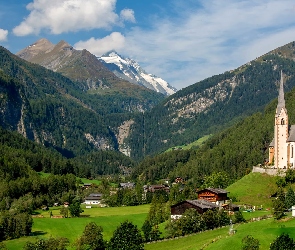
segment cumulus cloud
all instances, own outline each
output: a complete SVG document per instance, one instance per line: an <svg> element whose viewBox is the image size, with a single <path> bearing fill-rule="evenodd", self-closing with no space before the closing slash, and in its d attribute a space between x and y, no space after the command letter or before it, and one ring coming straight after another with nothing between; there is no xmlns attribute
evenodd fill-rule
<svg viewBox="0 0 295 250"><path fill-rule="evenodd" d="M210 76L235 68L271 50L294 40L295 36L294 28L295 24L294 0L263 0L259 1L215 0L201 0L196 4L192 1L181 1L182 5L178 12L175 4L176 13L173 17L167 15L153 19L152 28L135 28L125 34L126 39L125 44L124 54L131 55L145 67L147 71L151 72L167 80L178 89Z"/></svg>
<svg viewBox="0 0 295 250"><path fill-rule="evenodd" d="M31 34L37 34L44 29L48 30L54 34L60 34L66 32L75 32L81 30L86 30L103 28L106 29L111 28L112 26L121 24L122 19L130 21L134 20L134 16L131 10L123 10L120 17L115 11L116 0L39 0L35 0L26 6L31 13L17 26L13 29L13 33L18 36L23 36Z"/></svg>
<svg viewBox="0 0 295 250"><path fill-rule="evenodd" d="M6 41L7 39L8 34L8 30L5 30L0 28L0 41Z"/></svg>
<svg viewBox="0 0 295 250"><path fill-rule="evenodd" d="M80 41L75 44L74 47L79 50L84 49L86 49L97 56L100 56L107 52L111 50L119 50L123 47L125 42L125 37L120 33L118 32L114 32L110 34L110 35L100 39L97 39L93 38L93 37L86 41Z"/></svg>
<svg viewBox="0 0 295 250"><path fill-rule="evenodd" d="M123 21L129 21L133 23L135 23L135 19L134 12L132 9L124 9L120 12L120 16Z"/></svg>

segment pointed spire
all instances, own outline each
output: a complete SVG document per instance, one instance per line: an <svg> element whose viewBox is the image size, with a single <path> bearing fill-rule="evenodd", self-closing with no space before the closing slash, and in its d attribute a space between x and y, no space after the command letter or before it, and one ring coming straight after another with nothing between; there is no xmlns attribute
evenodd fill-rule
<svg viewBox="0 0 295 250"><path fill-rule="evenodd" d="M281 75L280 86L278 99L278 103L276 113L279 114L282 108L285 108L284 90L283 83L284 85L283 80L283 74L281 69Z"/></svg>

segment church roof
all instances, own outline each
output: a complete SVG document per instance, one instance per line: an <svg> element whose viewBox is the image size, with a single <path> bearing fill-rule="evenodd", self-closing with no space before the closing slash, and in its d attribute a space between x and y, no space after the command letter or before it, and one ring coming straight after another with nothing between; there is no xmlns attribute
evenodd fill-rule
<svg viewBox="0 0 295 250"><path fill-rule="evenodd" d="M284 108L286 111L285 106L284 92L283 83L283 74L281 70L280 90L279 88L279 90L278 103L276 111L276 115L280 115L278 114L280 113L282 108Z"/></svg>
<svg viewBox="0 0 295 250"><path fill-rule="evenodd" d="M291 125L289 133L289 136L287 142L295 142L295 125Z"/></svg>

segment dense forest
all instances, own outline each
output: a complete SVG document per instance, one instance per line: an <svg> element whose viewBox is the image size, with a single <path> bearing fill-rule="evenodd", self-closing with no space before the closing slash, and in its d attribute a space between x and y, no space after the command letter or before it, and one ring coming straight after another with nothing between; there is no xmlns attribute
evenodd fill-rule
<svg viewBox="0 0 295 250"><path fill-rule="evenodd" d="M232 183L251 171L253 166L260 164L264 164L268 157L268 146L273 138L273 125L275 112L277 101L275 100L265 107L264 112L258 112L238 122L229 128L222 131L209 138L200 148L187 150L176 150L168 152L152 157L147 157L137 165L133 172L133 178L137 177L148 182L154 182L169 177L172 181L177 177L192 181L198 185L196 186L201 186L207 176L220 172L226 173ZM295 89L285 95L286 103L286 107L289 112L289 124L295 124L295 118Z"/></svg>
<svg viewBox="0 0 295 250"><path fill-rule="evenodd" d="M133 148L131 156L136 159L140 159L144 156L153 155L175 145L182 145L196 140L206 135L215 134L223 130L236 123L242 119L257 112L262 112L265 107L269 102L277 97L278 91L278 84L280 77L280 71L282 70L286 77L285 88L286 92L291 90L295 85L295 63L293 59L284 57L277 52L267 54L233 71L211 77L181 90L164 100L150 111L136 117L132 129L132 134L128 139ZM203 112L195 113L192 108L197 107L198 103L203 100L205 106L207 101L212 103ZM294 49L295 43L287 45Z"/></svg>
<svg viewBox="0 0 295 250"><path fill-rule="evenodd" d="M128 120L137 113L149 109L163 99L163 95L137 86L133 88L123 88L122 91L110 91L109 93L91 92L86 92L79 82L74 82L58 73L48 70L41 66L24 61L11 53L2 47L0 47L0 88L1 100L0 105L1 114L0 125L4 128L20 132L25 137L43 144L49 147L53 147L66 157L70 158L90 152L108 149L118 151L118 141L116 137L118 133L118 128L124 121Z"/></svg>

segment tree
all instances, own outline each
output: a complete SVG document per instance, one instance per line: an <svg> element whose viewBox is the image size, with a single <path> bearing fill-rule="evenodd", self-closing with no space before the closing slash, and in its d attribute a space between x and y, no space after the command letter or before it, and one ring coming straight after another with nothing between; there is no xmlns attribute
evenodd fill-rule
<svg viewBox="0 0 295 250"><path fill-rule="evenodd" d="M241 211L236 211L234 214L234 223L238 223L245 222L246 221Z"/></svg>
<svg viewBox="0 0 295 250"><path fill-rule="evenodd" d="M284 192L282 188L279 188L277 192L277 196L275 200L273 200L273 212L275 219L279 220L280 219L284 216L285 213L284 212L286 208L285 201L285 196Z"/></svg>
<svg viewBox="0 0 295 250"><path fill-rule="evenodd" d="M148 219L146 219L143 225L141 230L143 231L145 240L146 242L159 240L160 238L161 232L159 230L158 225L152 226L152 225Z"/></svg>
<svg viewBox="0 0 295 250"><path fill-rule="evenodd" d="M108 244L108 249L111 250L142 250L144 249L143 240L141 233L137 226L128 221L124 221L114 232L113 235Z"/></svg>
<svg viewBox="0 0 295 250"><path fill-rule="evenodd" d="M203 187L206 188L210 187L217 188L225 188L229 183L229 179L226 173L224 172L215 172L210 175L205 177Z"/></svg>
<svg viewBox="0 0 295 250"><path fill-rule="evenodd" d="M271 244L270 246L270 250L291 250L295 249L295 243L293 239L287 234L285 233L283 233L277 237Z"/></svg>
<svg viewBox="0 0 295 250"><path fill-rule="evenodd" d="M60 209L60 214L65 218L69 217L68 216L69 208L67 207L62 206Z"/></svg>
<svg viewBox="0 0 295 250"><path fill-rule="evenodd" d="M69 210L71 217L79 217L82 212L83 212L85 211L81 208L80 203L79 201L74 201L71 205L70 203Z"/></svg>
<svg viewBox="0 0 295 250"><path fill-rule="evenodd" d="M254 238L250 235L245 236L242 240L242 248L240 249L245 250L258 250L259 248L259 244L260 246L259 240Z"/></svg>
<svg viewBox="0 0 295 250"><path fill-rule="evenodd" d="M66 238L61 237L57 238L51 238L44 240L46 239L40 239L34 242L26 242L25 246L22 248L25 250L66 250L69 243L69 240Z"/></svg>
<svg viewBox="0 0 295 250"><path fill-rule="evenodd" d="M90 246L91 250L104 250L106 247L106 243L103 239L103 234L102 236L103 229L94 222L91 222L86 225L82 236L77 240L77 244L76 244L78 249L83 249L84 246Z"/></svg>
<svg viewBox="0 0 295 250"><path fill-rule="evenodd" d="M0 250L8 250L6 246L3 242L0 242Z"/></svg>
<svg viewBox="0 0 295 250"><path fill-rule="evenodd" d="M294 204L295 206L295 195L294 191L290 186L287 191L285 201L287 210L288 209L290 209Z"/></svg>

